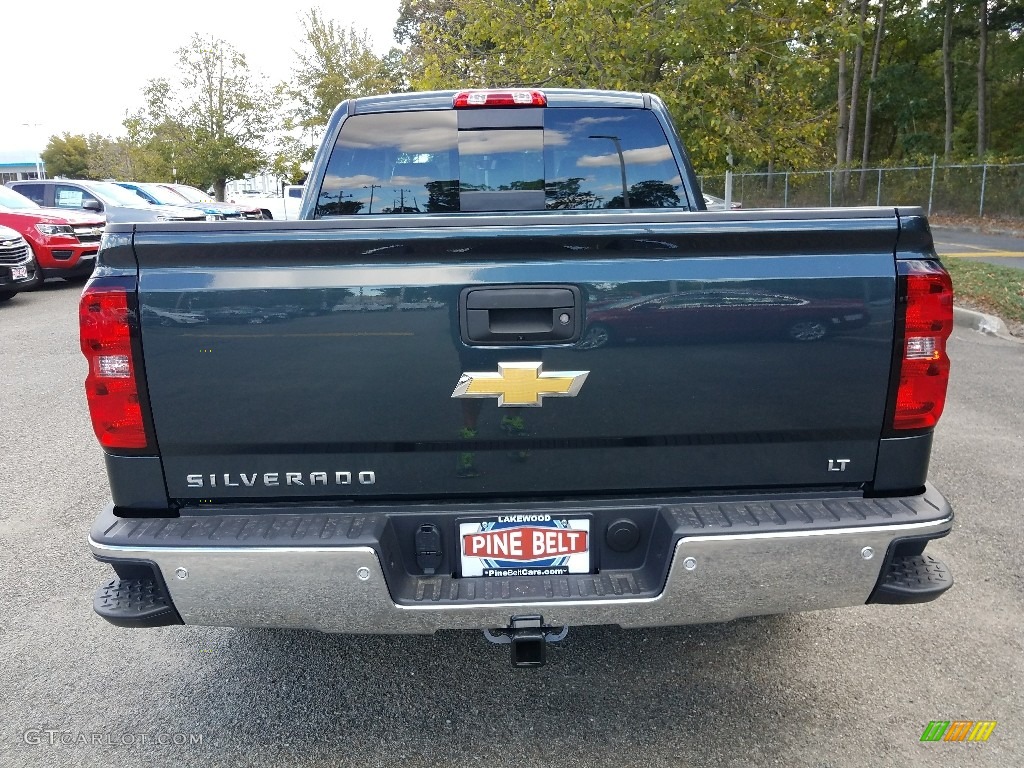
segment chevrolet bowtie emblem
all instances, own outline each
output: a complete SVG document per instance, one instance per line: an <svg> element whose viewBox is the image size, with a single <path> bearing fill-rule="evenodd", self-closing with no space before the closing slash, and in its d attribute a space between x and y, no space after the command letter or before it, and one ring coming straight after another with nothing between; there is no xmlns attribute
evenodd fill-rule
<svg viewBox="0 0 1024 768"><path fill-rule="evenodd" d="M573 397L577 395L590 371L543 372L541 362L511 362L498 364L498 373L486 372L464 372L452 395L453 398L474 398L497 397L499 407L540 407L544 396L561 397Z"/></svg>

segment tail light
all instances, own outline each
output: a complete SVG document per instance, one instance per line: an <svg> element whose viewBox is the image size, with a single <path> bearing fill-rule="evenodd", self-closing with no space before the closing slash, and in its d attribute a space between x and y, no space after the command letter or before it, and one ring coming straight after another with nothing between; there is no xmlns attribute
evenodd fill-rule
<svg viewBox="0 0 1024 768"><path fill-rule="evenodd" d="M543 107L547 105L547 97L542 91L526 89L512 89L510 90L474 90L458 92L454 97L453 104L454 108L458 109L478 107Z"/></svg>
<svg viewBox="0 0 1024 768"><path fill-rule="evenodd" d="M84 290L79 309L81 347L89 366L86 382L86 393L95 434L104 448L137 450L149 448L150 442L140 401L139 372L132 339L135 314L128 289L120 285L114 286L92 283Z"/></svg>
<svg viewBox="0 0 1024 768"><path fill-rule="evenodd" d="M892 423L892 430L916 430L934 427L942 414L946 397L950 366L946 351L946 342L953 327L953 293L951 279L939 262L924 260L906 260L898 263L904 301L902 354L899 361L899 377Z"/></svg>

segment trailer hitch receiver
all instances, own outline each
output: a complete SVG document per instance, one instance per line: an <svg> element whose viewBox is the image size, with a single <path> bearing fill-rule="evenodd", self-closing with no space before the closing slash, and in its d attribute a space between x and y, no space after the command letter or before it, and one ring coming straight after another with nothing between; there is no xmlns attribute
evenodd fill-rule
<svg viewBox="0 0 1024 768"><path fill-rule="evenodd" d="M554 627L545 625L541 615L512 616L508 627L484 631L485 639L496 644L510 644L512 666L516 668L539 667L546 663L546 643L562 641L568 634L568 626Z"/></svg>

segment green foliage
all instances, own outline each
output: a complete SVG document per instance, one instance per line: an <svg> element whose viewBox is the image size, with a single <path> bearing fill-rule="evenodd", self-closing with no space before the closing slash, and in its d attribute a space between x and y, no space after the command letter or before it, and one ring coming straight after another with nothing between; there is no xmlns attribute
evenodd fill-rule
<svg viewBox="0 0 1024 768"><path fill-rule="evenodd" d="M304 34L290 81L281 88L282 94L289 103L290 125L306 129L324 127L335 107L341 102L357 96L391 92L400 84L394 58L376 56L372 49L372 43L366 31L357 31L354 26L343 27L333 19L325 19L320 9L312 8L301 18Z"/></svg>
<svg viewBox="0 0 1024 768"><path fill-rule="evenodd" d="M299 183L304 175L302 168L303 164L311 160L315 149L293 135L286 134L278 139L276 150L271 162L271 172L276 176L285 180L287 184Z"/></svg>
<svg viewBox="0 0 1024 768"><path fill-rule="evenodd" d="M997 315L1009 321L1024 323L1024 271L1017 269L980 262L964 257L948 256L943 258L943 263L952 276L954 293L959 302Z"/></svg>
<svg viewBox="0 0 1024 768"><path fill-rule="evenodd" d="M178 49L179 77L173 81L163 78L151 80L144 91L145 106L124 124L131 135L151 152L170 161L175 178L203 189L213 185L218 199L222 199L227 181L255 173L266 167L268 159L264 149L269 132L274 126L277 100L249 70L245 56L225 41L194 35L188 46Z"/></svg>
<svg viewBox="0 0 1024 768"><path fill-rule="evenodd" d="M415 90L423 90L430 87L427 83L448 79L448 84L433 87L451 87L468 82L469 73L463 68L462 58L453 58L447 61L437 61L436 55L442 46L456 46L463 38L467 16L461 9L462 0L400 0L399 15L393 34L396 41L403 46L404 68L410 83ZM440 66L444 70L443 74L434 70ZM431 72L426 73L429 65Z"/></svg>
<svg viewBox="0 0 1024 768"><path fill-rule="evenodd" d="M412 85L417 88L517 85L580 87L652 91L665 99L689 145L696 166L707 171L725 168L731 153L736 163L798 165L817 160L828 131L826 116L812 101L815 86L827 73L827 56L818 39L833 23L826 6L791 0L765 0L752 12L747 6L710 0L656 0L642 4L626 0L464 0L454 1L404 0L397 30L410 45Z"/></svg>
<svg viewBox="0 0 1024 768"><path fill-rule="evenodd" d="M368 33L352 26L344 27L334 20L325 18L321 10L315 7L302 15L303 36L290 80L278 87L277 93L286 105L282 128L289 132L278 140L272 167L275 174L294 180L302 177L301 166L311 160L315 151L315 143L333 111L342 101L359 96L393 92L405 89L404 57L401 51L394 49L382 57L375 55ZM297 131L309 140L297 138Z"/></svg>
<svg viewBox="0 0 1024 768"><path fill-rule="evenodd" d="M943 97L942 42L946 0L890 0L882 56L882 67L875 85L874 133L871 144L871 164L917 161L944 152L945 111ZM1021 76L1024 53L1024 4L1019 0L989 0L988 73L988 145L993 155L1024 157L1024 148L1017 127L1024 111L1024 80ZM954 0L951 48L954 75L953 92L953 159L976 160L977 130L978 0ZM830 95L834 98L834 78Z"/></svg>
<svg viewBox="0 0 1024 768"><path fill-rule="evenodd" d="M133 160L131 148L125 141L100 135L95 134L88 136L89 158L88 168L89 178L100 179L115 179L120 180L133 178Z"/></svg>
<svg viewBox="0 0 1024 768"><path fill-rule="evenodd" d="M94 178L89 171L89 149L87 137L80 135L73 135L65 132L62 136L52 136L40 156L46 167L49 176L56 177L87 179Z"/></svg>
<svg viewBox="0 0 1024 768"><path fill-rule="evenodd" d="M132 142L130 138L116 138L94 134L88 136L63 134L64 137L52 136L46 149L41 155L50 176L97 180L106 179L127 180L132 179L147 180L145 169L162 168L159 156L154 156L144 147Z"/></svg>
<svg viewBox="0 0 1024 768"><path fill-rule="evenodd" d="M998 47L999 54L992 62L990 70L991 80L989 95L991 100L990 119L992 123L989 144L995 154L1003 154L1024 158L1024 131L1020 130L1024 122L1024 45L1020 39L1024 29L1024 2L1019 7L1020 17L1015 20L1015 25L1012 29L1000 31L990 45Z"/></svg>
<svg viewBox="0 0 1024 768"><path fill-rule="evenodd" d="M867 89L875 91L870 161L905 160L943 152L945 116L942 63L943 24L946 0L887 0L878 78L872 83L869 74L880 0L869 1L866 25L859 26L859 3L854 0L739 0L648 0L402 0L395 36L405 47L410 83L417 89L521 85L607 88L652 91L665 99L701 173L722 172L731 153L736 166L753 169L826 167L834 164L839 53L847 54L847 90L851 89L853 52L859 42L865 46L857 113L851 117L856 157L860 157ZM1024 156L1024 134L1018 129L1024 111L1024 1L989 0L990 147L995 154ZM974 150L978 49L977 0L954 1L953 29L955 153L966 158Z"/></svg>
<svg viewBox="0 0 1024 768"><path fill-rule="evenodd" d="M138 115L125 120L126 136L120 140L127 150L129 161L129 172L122 178L126 180L162 182L173 179L175 167L172 161L172 141L166 131L160 130L156 131Z"/></svg>

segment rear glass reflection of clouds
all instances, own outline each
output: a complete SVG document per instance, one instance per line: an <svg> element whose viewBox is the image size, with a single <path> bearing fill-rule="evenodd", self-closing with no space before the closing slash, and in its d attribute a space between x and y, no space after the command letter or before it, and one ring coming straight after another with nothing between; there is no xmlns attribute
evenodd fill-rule
<svg viewBox="0 0 1024 768"><path fill-rule="evenodd" d="M471 155L488 155L496 153L519 152L541 152L544 140L543 132L539 129L533 130L490 130L460 131L459 136L459 152L461 156Z"/></svg>
<svg viewBox="0 0 1024 768"><path fill-rule="evenodd" d="M406 186L417 185L424 186L429 182L434 181L434 177L427 175L421 176L393 176L390 180L390 184L398 186Z"/></svg>
<svg viewBox="0 0 1024 768"><path fill-rule="evenodd" d="M667 145L623 150L622 155L627 166L658 164L673 159L671 148ZM619 167L620 161L617 152L603 155L583 155L577 162L577 166L585 168L608 167Z"/></svg>
<svg viewBox="0 0 1024 768"><path fill-rule="evenodd" d="M387 115L387 134L381 135L381 122L377 120L348 119L343 127L336 146L346 148L378 148L389 146L408 154L427 153L454 150L456 145L455 118L454 112L441 126L435 120L426 121L422 112L396 113Z"/></svg>
<svg viewBox="0 0 1024 768"><path fill-rule="evenodd" d="M376 184L380 185L381 181L378 177L367 175L360 175L345 177L339 176L332 174L327 174L325 178L324 186L330 188L346 188L356 186L360 187L365 185Z"/></svg>
<svg viewBox="0 0 1024 768"><path fill-rule="evenodd" d="M607 116L605 117L586 117L579 119L576 123L576 131L595 125L622 122L628 118L621 116Z"/></svg>

